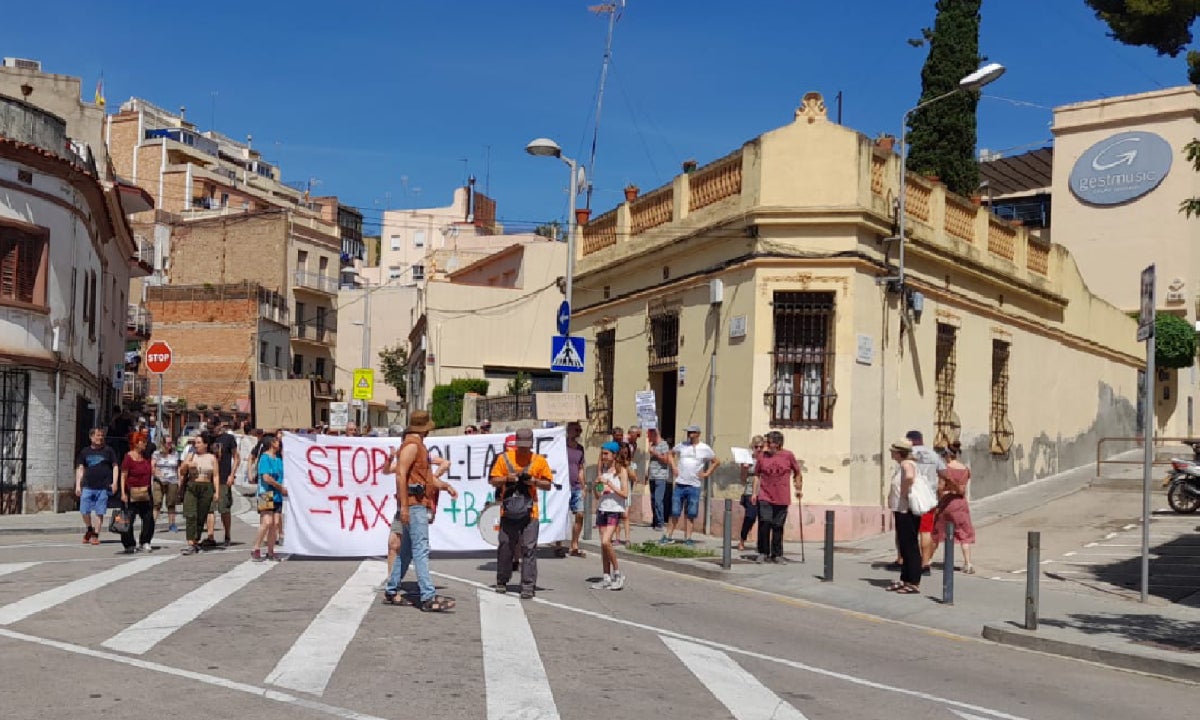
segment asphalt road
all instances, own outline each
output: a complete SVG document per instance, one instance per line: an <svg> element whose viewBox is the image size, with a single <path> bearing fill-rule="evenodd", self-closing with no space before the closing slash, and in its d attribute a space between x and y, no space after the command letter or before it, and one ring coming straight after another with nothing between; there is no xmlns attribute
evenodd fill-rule
<svg viewBox="0 0 1200 720"><path fill-rule="evenodd" d="M245 547L180 558L177 535L162 537L153 555L121 556L118 542L83 547L75 536L0 536L0 707L5 718L46 720L90 716L130 719L251 717L266 718L604 718L869 719L924 718L969 719L1182 718L1194 715L1197 687L996 645L627 563L628 586L619 592L589 590L587 579L598 575L599 559L542 559L539 597L525 602L487 590L495 565L487 558L435 558L438 591L458 598L457 612L442 615L383 605L376 590L385 570L379 560L291 560L280 563L250 563ZM928 596L895 597L896 602L930 603Z"/></svg>

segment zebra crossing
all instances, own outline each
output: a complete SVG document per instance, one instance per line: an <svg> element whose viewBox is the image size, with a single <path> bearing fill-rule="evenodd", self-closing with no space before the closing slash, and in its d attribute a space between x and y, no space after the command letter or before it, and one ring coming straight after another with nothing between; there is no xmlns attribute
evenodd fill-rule
<svg viewBox="0 0 1200 720"><path fill-rule="evenodd" d="M827 670L619 617L615 614L539 598L531 603L497 593L475 579L436 573L460 591L457 614L398 624L396 614L415 611L381 605L377 590L386 568L381 560L279 564L242 561L231 553L211 553L204 564L165 553L114 562L100 571L74 563L68 571L79 575L48 587L48 576L23 584L21 577L39 572L42 562L0 563L0 636L179 677L304 708L325 716L363 720L410 716L404 709L418 697L362 698L348 663L383 675L404 669L412 629L455 626L462 655L442 661L436 647L425 652L424 662L445 662L431 671L447 683L454 679L483 690L478 711L489 720L555 720L596 716L596 707L580 707L586 685L563 669L593 663L594 648L642 642L636 653L650 659L655 676L617 678L627 694L619 699L626 710L646 704L643 715L660 715L682 701L692 717L729 717L739 720L813 720L837 716L833 701L807 702L791 691L802 686L814 696L835 697L847 687L867 688L913 706L932 719L1026 720L1003 712ZM299 609L313 614L271 625L267 615L253 607L267 598L287 597L297 586L307 589ZM127 611L110 626L73 613L104 612L98 599L119 596ZM71 618L95 628L106 637L73 637L68 629L56 634L46 617ZM240 662L218 667L217 661L234 659L195 653L205 645L197 639L220 637ZM266 627L293 639L274 658L265 643L255 643L255 629ZM655 697L654 687L660 675L686 691L681 698ZM578 640L564 647L558 630L575 633ZM384 641L368 637L382 626L392 635ZM394 657L376 658L381 648L401 648ZM172 588L167 597L144 590L149 587ZM869 707L854 717L875 717ZM881 710L878 717L896 717Z"/></svg>

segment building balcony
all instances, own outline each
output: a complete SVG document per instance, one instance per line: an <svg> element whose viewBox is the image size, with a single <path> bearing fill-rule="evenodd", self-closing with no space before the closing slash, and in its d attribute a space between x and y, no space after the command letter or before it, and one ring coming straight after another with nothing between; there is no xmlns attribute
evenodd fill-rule
<svg viewBox="0 0 1200 720"><path fill-rule="evenodd" d="M336 277L320 273L307 272L299 270L294 273L293 280L293 289L298 290L305 290L329 296L336 296L338 285Z"/></svg>
<svg viewBox="0 0 1200 720"><path fill-rule="evenodd" d="M336 327L331 325L318 325L311 322L303 323L293 323L290 327L290 335L293 341L306 343L323 348L331 348L336 345Z"/></svg>
<svg viewBox="0 0 1200 720"><path fill-rule="evenodd" d="M259 365L258 380L262 381L287 379L288 375L284 368L275 367L261 363Z"/></svg>
<svg viewBox="0 0 1200 720"><path fill-rule="evenodd" d="M147 339L152 335L152 314L143 306L130 303L127 307L126 325L128 338Z"/></svg>

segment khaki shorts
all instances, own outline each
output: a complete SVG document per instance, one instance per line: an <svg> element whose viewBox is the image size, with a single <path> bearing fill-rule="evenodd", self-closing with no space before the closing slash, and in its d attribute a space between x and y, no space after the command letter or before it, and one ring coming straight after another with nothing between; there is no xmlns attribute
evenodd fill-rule
<svg viewBox="0 0 1200 720"><path fill-rule="evenodd" d="M232 512L232 500L234 491L234 487L222 484L220 488L220 496L219 501L214 503L214 508L211 512L223 514Z"/></svg>
<svg viewBox="0 0 1200 720"><path fill-rule="evenodd" d="M169 510L174 510L181 503L179 483L172 483L154 479L152 482L153 506L156 509L164 507Z"/></svg>

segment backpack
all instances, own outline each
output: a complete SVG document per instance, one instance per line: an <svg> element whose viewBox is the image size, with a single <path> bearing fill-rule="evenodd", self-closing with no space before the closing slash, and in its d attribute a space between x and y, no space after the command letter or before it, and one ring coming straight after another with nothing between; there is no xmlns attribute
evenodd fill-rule
<svg viewBox="0 0 1200 720"><path fill-rule="evenodd" d="M523 486L519 486L508 491L507 495L502 499L503 519L515 521L524 521L530 518L534 504L534 500ZM518 475L528 471L529 465L519 471L514 468L506 453L502 456L511 475Z"/></svg>

